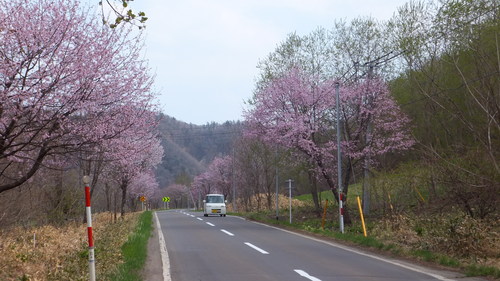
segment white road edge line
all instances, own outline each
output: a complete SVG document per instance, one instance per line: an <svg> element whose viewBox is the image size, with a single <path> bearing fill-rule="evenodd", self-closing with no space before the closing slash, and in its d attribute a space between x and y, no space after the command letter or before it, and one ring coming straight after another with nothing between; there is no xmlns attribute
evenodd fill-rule
<svg viewBox="0 0 500 281"><path fill-rule="evenodd" d="M302 270L298 269L295 269L294 271L299 274L299 275L308 279L312 281L322 281L322 280L317 278L313 276L311 276L306 272Z"/></svg>
<svg viewBox="0 0 500 281"><path fill-rule="evenodd" d="M251 222L272 228L292 234L306 238L315 241L329 245L338 248L354 253L372 258L378 260L398 266L406 269L427 275L442 281L452 281L455 279L449 279L443 276L426 271L426 269L415 265L406 265L396 260L392 260L366 253L353 249L334 243L311 237L276 227L257 222L251 221Z"/></svg>
<svg viewBox="0 0 500 281"><path fill-rule="evenodd" d="M215 225L209 222L207 222L205 223L211 226L215 226Z"/></svg>
<svg viewBox="0 0 500 281"><path fill-rule="evenodd" d="M230 232L223 229L220 230L230 236L234 236L234 234Z"/></svg>
<svg viewBox="0 0 500 281"><path fill-rule="evenodd" d="M154 214L156 221L159 239L160 248L160 252L162 264L163 278L164 281L171 281L170 268L168 252L163 234L161 230L161 226L158 218L156 212Z"/></svg>
<svg viewBox="0 0 500 281"><path fill-rule="evenodd" d="M263 254L270 254L267 251L263 250L260 248L248 242L243 243L250 247L258 251Z"/></svg>

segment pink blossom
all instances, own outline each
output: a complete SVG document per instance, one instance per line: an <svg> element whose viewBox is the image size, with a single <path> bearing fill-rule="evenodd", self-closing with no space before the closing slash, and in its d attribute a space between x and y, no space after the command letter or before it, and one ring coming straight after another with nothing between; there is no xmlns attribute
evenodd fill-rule
<svg viewBox="0 0 500 281"><path fill-rule="evenodd" d="M265 87L255 94L252 107L245 112L245 116L248 126L245 133L246 137L256 137L269 144L277 144L305 157L307 162L314 163L319 173L326 179L332 190L336 191L336 185L333 179L337 171L336 110L335 80L321 80L298 69L294 69L273 80ZM340 90L340 96L343 138L341 143L343 155L354 161L363 159L393 151L408 150L414 142L409 133L409 120L401 111L390 95L386 85L382 80L375 78L350 85L341 85ZM367 137L367 124L372 126L371 134Z"/></svg>
<svg viewBox="0 0 500 281"><path fill-rule="evenodd" d="M47 156L68 155L76 151L113 153L118 152L105 147L109 145L133 145L141 138L151 138L142 128L152 125L150 114L155 111L154 94L151 90L152 79L147 64L141 59L142 37L133 35L131 26L122 25L114 29L103 26L99 18L87 9L83 8L77 0L43 0L35 1L13 0L0 0L0 87L0 192L15 188L33 176L42 165L47 164ZM117 156L118 161L124 161L124 156ZM18 175L18 166L24 167ZM144 161L157 161L155 157Z"/></svg>

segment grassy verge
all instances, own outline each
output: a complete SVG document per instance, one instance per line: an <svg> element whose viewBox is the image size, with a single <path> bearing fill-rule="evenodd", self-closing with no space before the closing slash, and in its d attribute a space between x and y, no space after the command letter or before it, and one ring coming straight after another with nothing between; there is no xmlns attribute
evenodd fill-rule
<svg viewBox="0 0 500 281"><path fill-rule="evenodd" d="M348 201L352 201L354 205L354 203L356 199L356 196L361 196L362 194L362 185L360 184L352 184L350 185L349 186L349 195L347 199ZM331 190L325 190L327 191L322 191L318 193L318 196L320 200L324 202L324 200L328 199L330 203L330 204L335 201L333 194ZM312 195L309 193L305 194L299 195L295 196L292 198L297 199L306 202L311 202L312 204Z"/></svg>
<svg viewBox="0 0 500 281"><path fill-rule="evenodd" d="M0 280L45 280L49 281L56 280L88 280L88 253L87 230L86 224L79 222L70 222L61 226L48 225L33 227L15 227L8 230L0 230L0 276ZM113 213L94 213L93 218L96 266L96 275L98 280L110 280L109 277L123 261L124 254L121 248L127 241L138 225L140 213L129 213L123 218L113 221Z"/></svg>
<svg viewBox="0 0 500 281"><path fill-rule="evenodd" d="M146 211L140 215L136 228L132 234L129 237L127 241L121 248L124 262L120 264L116 272L109 277L109 280L132 281L141 280L140 273L145 263L147 255L147 245L153 228L152 215L152 211Z"/></svg>
<svg viewBox="0 0 500 281"><path fill-rule="evenodd" d="M466 275L469 276L492 276L498 279L500 279L500 269L494 267L477 265L475 264L471 264L473 265L468 265L465 270Z"/></svg>

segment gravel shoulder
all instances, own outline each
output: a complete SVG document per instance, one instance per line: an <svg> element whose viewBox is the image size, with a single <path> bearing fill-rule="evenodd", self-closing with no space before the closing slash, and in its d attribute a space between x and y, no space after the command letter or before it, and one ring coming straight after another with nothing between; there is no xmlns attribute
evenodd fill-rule
<svg viewBox="0 0 500 281"><path fill-rule="evenodd" d="M157 220L153 218L154 225L151 237L149 238L148 245L148 253L145 265L143 269L142 276L144 281L154 281L163 280L163 273L159 241Z"/></svg>

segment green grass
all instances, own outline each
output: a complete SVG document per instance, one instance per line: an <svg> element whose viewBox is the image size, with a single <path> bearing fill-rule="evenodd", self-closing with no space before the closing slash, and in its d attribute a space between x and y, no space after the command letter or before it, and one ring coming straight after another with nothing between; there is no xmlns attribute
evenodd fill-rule
<svg viewBox="0 0 500 281"><path fill-rule="evenodd" d="M460 267L460 262L457 260L453 258L440 254L435 253L428 250L414 250L410 252L411 257L412 256L428 262L438 263L439 264L450 267Z"/></svg>
<svg viewBox="0 0 500 281"><path fill-rule="evenodd" d="M496 278L500 278L500 269L493 267L476 265L474 264L466 267L465 272L467 276L492 276Z"/></svg>
<svg viewBox="0 0 500 281"><path fill-rule="evenodd" d="M306 193L301 195L295 196L292 198L302 201L311 201L312 203L312 196L310 193ZM321 196L322 200L328 199L329 200L334 200L333 198L333 194L330 190L321 192ZM319 194L318 195L319 197Z"/></svg>
<svg viewBox="0 0 500 281"><path fill-rule="evenodd" d="M291 225L288 220L275 220L267 212L254 212L252 213L238 214L244 216L245 216L252 220L258 221L274 225L287 227L295 229L299 229L329 237L332 237L339 240L349 241L358 244L379 249L392 249L394 245L387 246L373 237L364 237L360 226L355 225L351 227L346 227L344 235L337 231L338 225L327 222L324 229L321 228L321 218L315 218L305 221L300 222L292 221ZM333 232L332 229L336 229Z"/></svg>
<svg viewBox="0 0 500 281"><path fill-rule="evenodd" d="M348 192L347 197L349 201L353 202L355 202L351 200L355 200L356 196L361 196L362 192L362 184L351 184L353 185L349 185L349 188ZM318 196L323 202L327 199L331 202L335 200L333 196L333 194L331 190L327 190L319 193ZM293 197L295 199L312 202L312 195L309 193L305 194Z"/></svg>
<svg viewBox="0 0 500 281"><path fill-rule="evenodd" d="M129 237L126 243L121 247L124 263L119 265L118 270L109 278L110 280L129 281L134 281L141 280L140 273L145 263L147 255L147 245L153 228L152 213L151 211L146 211L140 215L137 226L133 233Z"/></svg>

